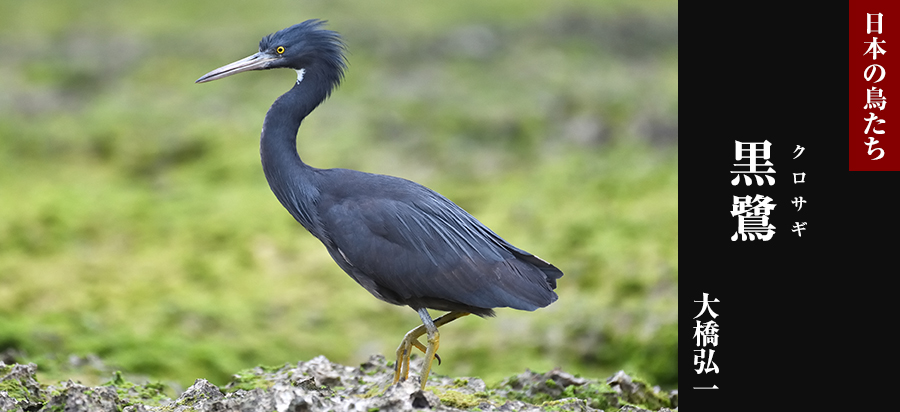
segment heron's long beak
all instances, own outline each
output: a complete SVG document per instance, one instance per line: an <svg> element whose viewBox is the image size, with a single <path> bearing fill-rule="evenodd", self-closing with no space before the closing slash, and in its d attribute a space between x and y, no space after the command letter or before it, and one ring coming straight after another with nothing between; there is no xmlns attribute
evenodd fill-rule
<svg viewBox="0 0 900 412"><path fill-rule="evenodd" d="M279 58L266 53L260 52L216 69L200 77L195 83L202 83L224 78L242 72L256 70L266 69L269 63Z"/></svg>

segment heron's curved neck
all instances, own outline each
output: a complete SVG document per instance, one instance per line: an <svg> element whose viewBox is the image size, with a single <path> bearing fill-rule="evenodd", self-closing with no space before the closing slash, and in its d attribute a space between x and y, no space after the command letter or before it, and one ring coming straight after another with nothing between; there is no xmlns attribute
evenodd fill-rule
<svg viewBox="0 0 900 412"><path fill-rule="evenodd" d="M302 208L312 204L318 193L314 180L315 169L304 163L298 155L296 143L297 132L303 119L324 100L327 94L316 87L315 76L306 75L302 82L298 82L287 92L281 96L273 103L265 117L260 143L260 152L264 172L271 189L279 200L298 221L309 229L314 226L312 222L313 212Z"/></svg>
<svg viewBox="0 0 900 412"><path fill-rule="evenodd" d="M272 105L266 114L261 135L261 154L264 165L269 159L277 162L290 161L300 161L296 148L296 138L299 127L303 119L324 100L325 94L316 93L316 88L298 82L290 90L279 97Z"/></svg>

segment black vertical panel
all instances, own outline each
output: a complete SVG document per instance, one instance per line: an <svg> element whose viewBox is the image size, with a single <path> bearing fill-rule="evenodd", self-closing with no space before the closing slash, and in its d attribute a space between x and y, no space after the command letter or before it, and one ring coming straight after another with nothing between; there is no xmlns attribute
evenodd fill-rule
<svg viewBox="0 0 900 412"><path fill-rule="evenodd" d="M852 356L836 344L843 334L835 317L842 311L854 282L863 281L862 273L847 272L851 252L858 249L860 201L853 200L867 185L849 177L846 145L847 6L830 10L780 4L775 8L743 3L712 8L689 5L680 8L679 250L679 405L687 410L701 411L750 406L765 408L787 405L809 405L809 398L801 393L816 387L825 390L827 373L840 374L837 368ZM771 241L731 241L738 219L730 215L733 197L758 194L771 197L776 205L769 218L776 231ZM732 186L735 142L771 142L771 161L775 170L775 185ZM719 342L713 359L720 369L718 374L696 374L693 359L696 343L693 334L703 292L720 301L711 305L718 314ZM806 173L806 183L794 185L792 173ZM796 221L808 223L800 236L791 231ZM802 196L806 201L799 213L790 200ZM793 159L797 145L806 148L800 157ZM692 389L717 385L717 390ZM700 320L713 320L707 313Z"/></svg>

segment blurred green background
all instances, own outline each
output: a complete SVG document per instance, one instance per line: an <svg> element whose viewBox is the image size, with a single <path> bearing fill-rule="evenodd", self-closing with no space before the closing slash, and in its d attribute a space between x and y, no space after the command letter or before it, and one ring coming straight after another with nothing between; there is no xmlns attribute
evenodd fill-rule
<svg viewBox="0 0 900 412"><path fill-rule="evenodd" d="M326 19L348 42L350 66L345 83L301 127L297 143L302 159L316 167L341 167L404 177L429 186L453 200L512 243L561 267L557 303L532 313L501 309L495 319L464 318L442 329L440 374L480 376L490 383L528 368L543 371L556 367L600 379L621 368L669 388L677 386L677 238L678 30L676 1L533 0L381 1L26 1L0 0L0 351L37 363L52 376L69 355L94 354L125 371L188 385L201 376L221 385L241 368L306 360L320 354L351 366L376 353L391 355L405 332L420 323L414 311L377 301L332 263L324 247L289 216L270 192L259 165L258 140L262 120L271 102L293 84L296 74L288 70L248 73L201 86L192 82L207 71L255 52L260 37L309 18Z"/></svg>

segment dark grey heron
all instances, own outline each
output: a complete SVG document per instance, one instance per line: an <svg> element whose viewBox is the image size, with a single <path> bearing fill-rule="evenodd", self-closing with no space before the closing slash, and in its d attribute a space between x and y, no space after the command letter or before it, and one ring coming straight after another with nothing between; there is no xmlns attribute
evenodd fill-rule
<svg viewBox="0 0 900 412"><path fill-rule="evenodd" d="M287 68L297 71L297 80L293 87L274 102L264 119L260 147L264 175L277 199L300 224L321 241L338 266L375 297L392 304L409 306L419 314L423 323L406 334L397 350L394 383L408 378L410 350L415 347L426 353L420 381L423 390L440 342L438 327L465 315L494 316L493 308L504 307L531 311L557 301L556 281L564 274L553 265L507 242L461 208L440 194L414 182L400 178L345 169L318 169L305 164L297 153L296 136L302 120L327 98L342 79L346 68L345 45L338 33L324 29L322 20L309 20L261 38L257 53L214 70L199 78L196 83L208 82L246 71ZM433 320L427 309L450 312ZM417 339L427 332L427 347Z"/></svg>

